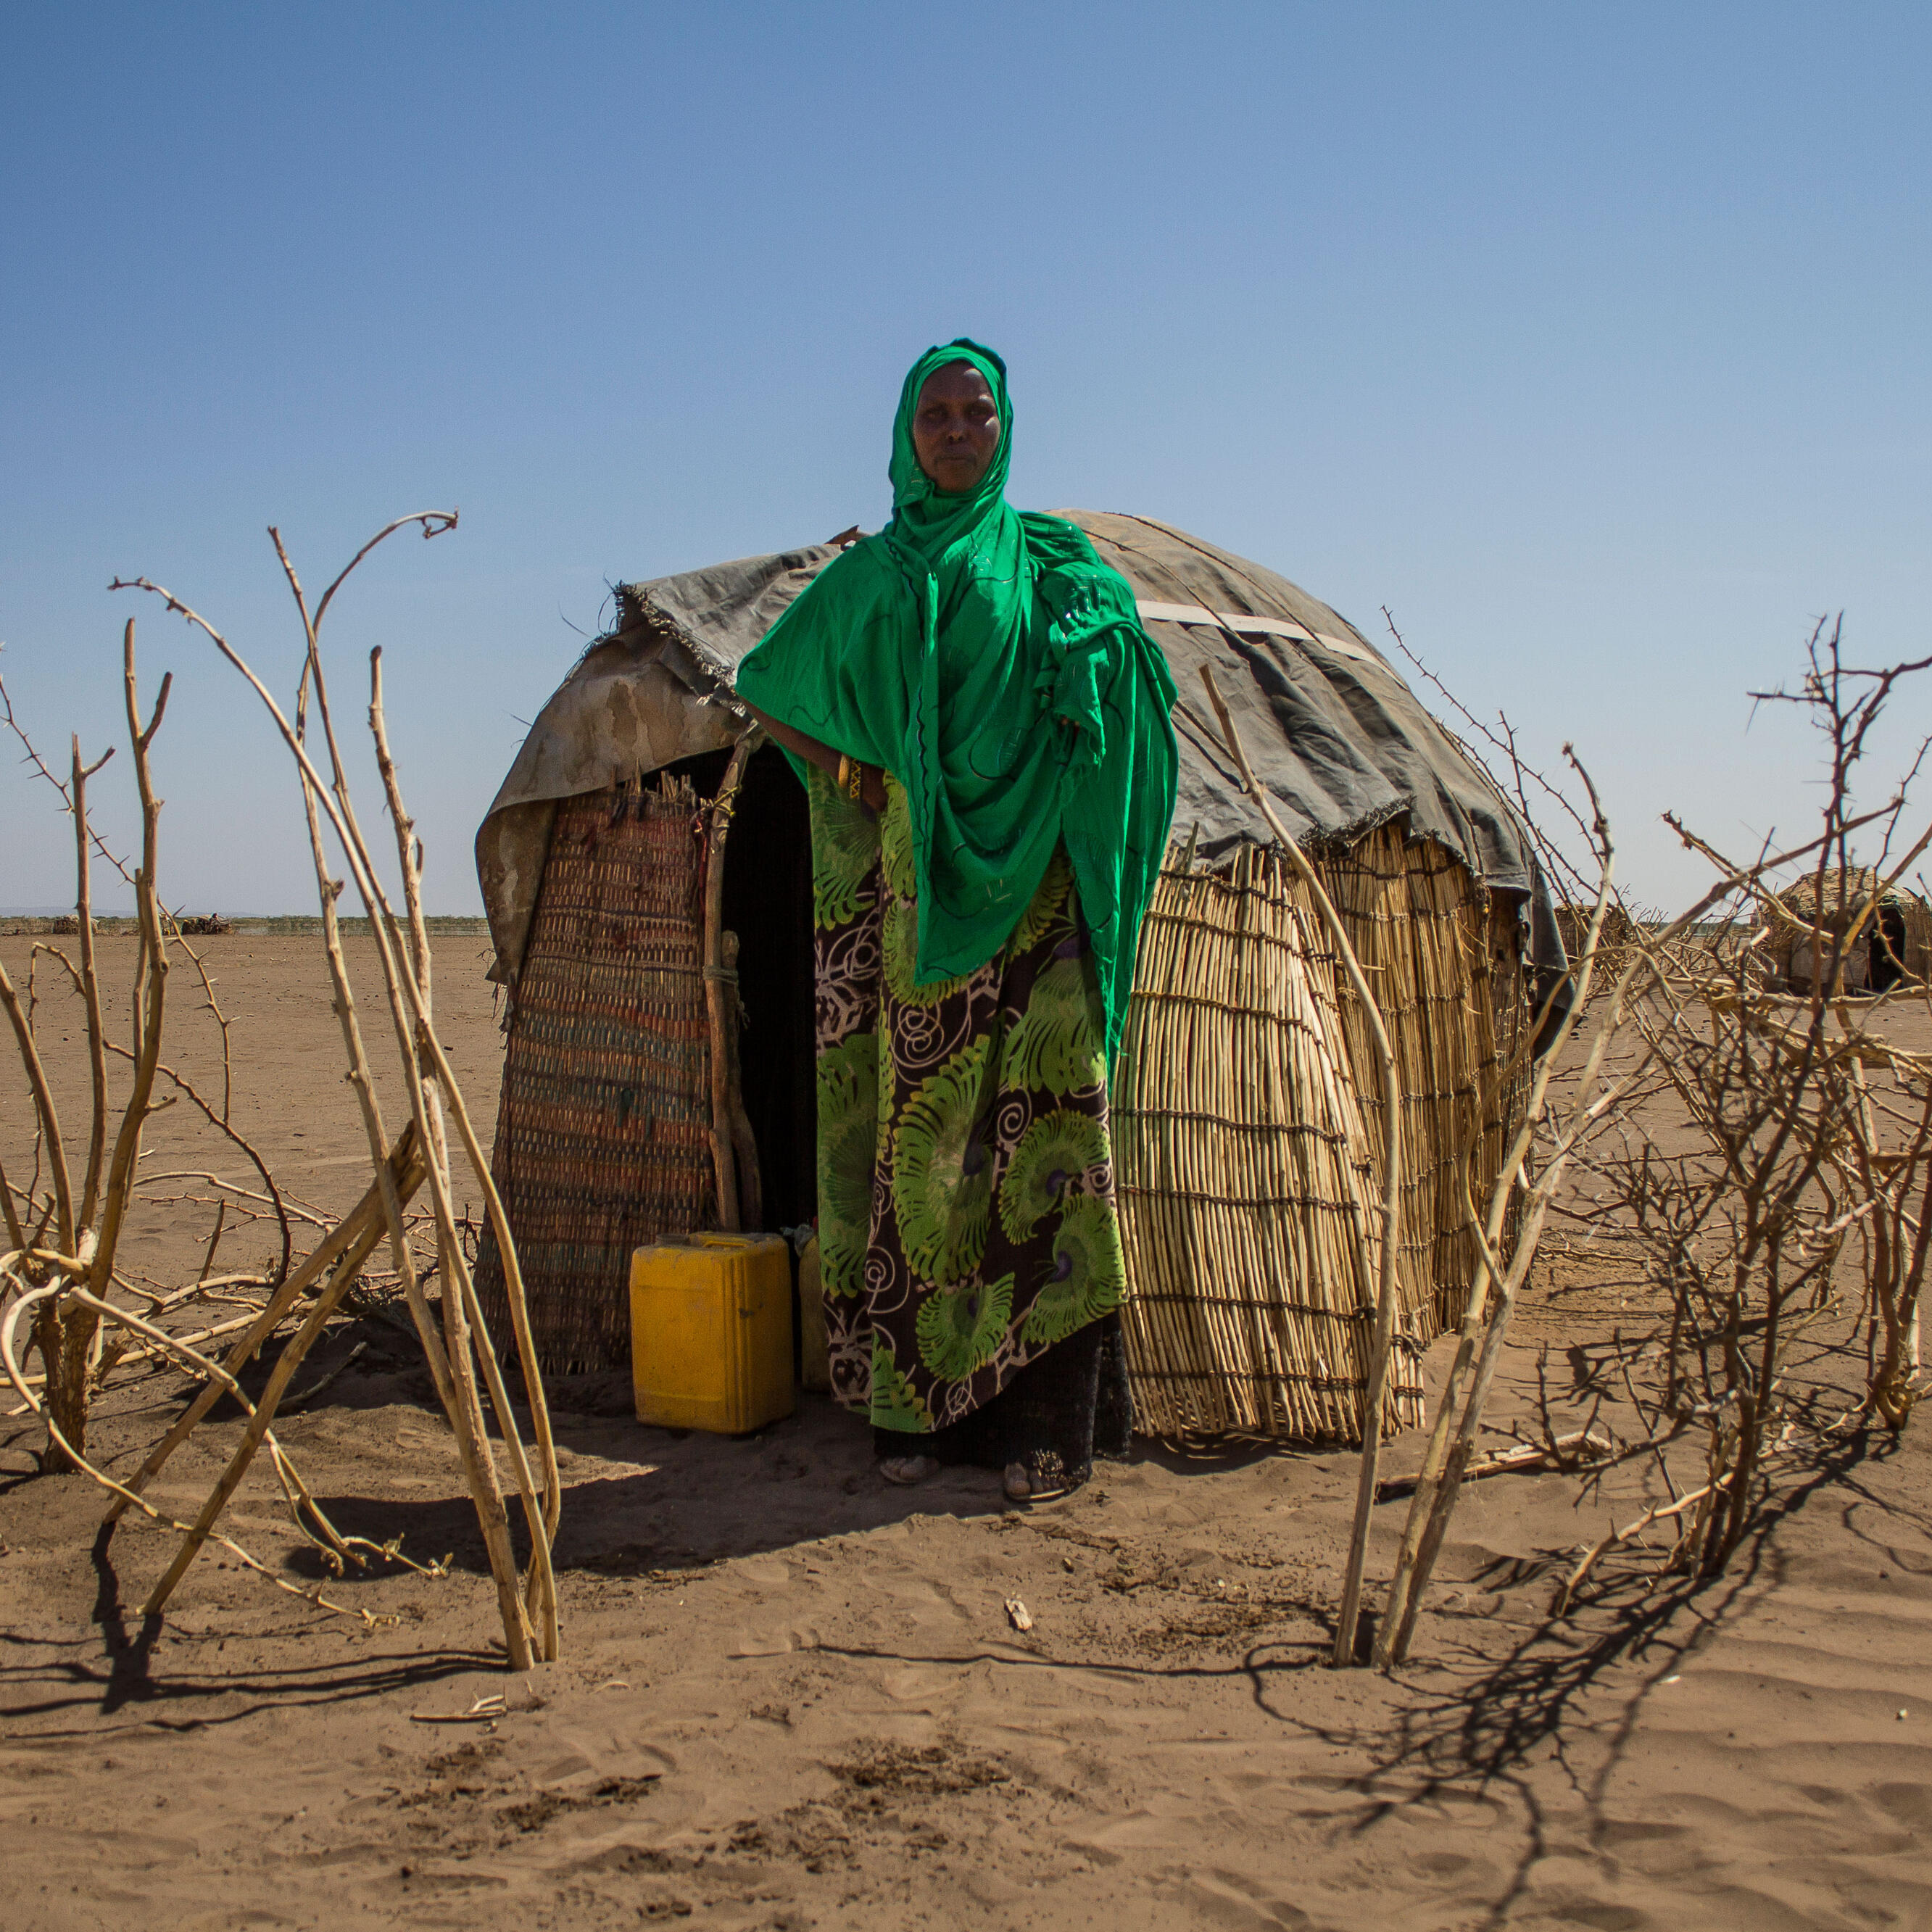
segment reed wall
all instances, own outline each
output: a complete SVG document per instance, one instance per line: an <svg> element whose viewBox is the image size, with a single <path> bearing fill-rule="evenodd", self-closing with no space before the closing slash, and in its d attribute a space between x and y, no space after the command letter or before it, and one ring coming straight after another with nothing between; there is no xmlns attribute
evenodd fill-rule
<svg viewBox="0 0 1932 1932"><path fill-rule="evenodd" d="M716 1225L716 1186L711 1150L709 1028L700 955L704 820L688 782L668 777L656 785L628 784L560 802L508 1027L492 1168L518 1242L538 1355L548 1374L615 1367L628 1360L628 1260L633 1249L665 1235ZM476 1277L494 1333L508 1333L500 1263L486 1234Z"/></svg>
<svg viewBox="0 0 1932 1932"><path fill-rule="evenodd" d="M1176 852L1161 877L1142 936L1136 994L1114 1084L1112 1130L1130 1289L1122 1313L1141 1429L1171 1439L1358 1440L1381 1239L1377 1204L1388 1126L1365 1024L1302 886L1276 856L1250 847L1219 874L1192 870ZM628 1360L626 1274L631 1250L662 1235L716 1225L707 1026L700 960L703 802L682 778L580 796L560 803L508 1030L494 1165L518 1240L541 1360L551 1374L615 1367ZM1402 1316L1384 1427L1420 1419L1421 1350L1461 1312L1474 1267L1459 1178L1484 1200L1522 1104L1500 1076L1527 1017L1515 922L1446 850L1390 826L1320 862L1401 1061L1405 1169L1399 1263ZM492 1324L507 1330L499 1264L486 1237L477 1278Z"/></svg>
<svg viewBox="0 0 1932 1932"><path fill-rule="evenodd" d="M1114 1149L1130 1279L1124 1320L1140 1427L1183 1442L1228 1436L1358 1441L1378 1260L1378 1202L1388 1126L1366 1024L1300 882L1274 856L1250 848L1222 875L1192 872L1176 854L1161 878L1143 934L1136 990L1113 1094ZM1521 1106L1520 1079L1506 1090L1501 1074L1527 1018L1513 910L1497 905L1451 855L1392 826L1371 833L1320 866L1388 1028L1402 1076L1404 1168L1398 1273L1402 1312L1384 1427L1420 1419L1420 1353L1442 1328L1461 1319L1476 1250L1462 1212L1462 1166L1474 1199L1484 1200Z"/></svg>

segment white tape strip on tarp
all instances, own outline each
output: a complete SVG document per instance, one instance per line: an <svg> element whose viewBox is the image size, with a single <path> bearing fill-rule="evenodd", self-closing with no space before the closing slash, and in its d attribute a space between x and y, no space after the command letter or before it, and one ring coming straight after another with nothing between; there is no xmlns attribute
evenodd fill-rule
<svg viewBox="0 0 1932 1932"><path fill-rule="evenodd" d="M1274 634L1319 644L1338 655L1366 663L1378 664L1382 660L1360 644L1329 634L1313 632L1294 620L1247 614L1214 612L1204 606L1140 600L1136 605L1143 622L1171 622L1225 629L1240 634Z"/></svg>

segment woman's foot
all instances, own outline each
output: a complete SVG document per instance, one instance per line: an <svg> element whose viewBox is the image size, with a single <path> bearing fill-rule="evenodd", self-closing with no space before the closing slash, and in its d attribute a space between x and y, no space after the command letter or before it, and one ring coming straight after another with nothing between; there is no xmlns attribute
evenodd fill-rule
<svg viewBox="0 0 1932 1932"><path fill-rule="evenodd" d="M1002 1479L1003 1492L1008 1500L1017 1503L1049 1501L1068 1493L1068 1486L1063 1483L1058 1486L1051 1486L1049 1479L1030 1472L1025 1462L1016 1460L1006 1466Z"/></svg>
<svg viewBox="0 0 1932 1932"><path fill-rule="evenodd" d="M882 1478L890 1484L905 1487L919 1484L937 1473L940 1466L934 1458L922 1455L882 1459L879 1466Z"/></svg>

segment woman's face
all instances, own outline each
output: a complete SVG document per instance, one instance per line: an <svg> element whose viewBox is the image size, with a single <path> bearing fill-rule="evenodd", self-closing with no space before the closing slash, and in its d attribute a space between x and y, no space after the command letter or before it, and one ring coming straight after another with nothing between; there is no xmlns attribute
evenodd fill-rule
<svg viewBox="0 0 1932 1932"><path fill-rule="evenodd" d="M912 430L920 466L942 494L968 494L980 484L998 448L1002 428L986 379L974 366L963 362L948 364L934 371L922 386L916 407Z"/></svg>

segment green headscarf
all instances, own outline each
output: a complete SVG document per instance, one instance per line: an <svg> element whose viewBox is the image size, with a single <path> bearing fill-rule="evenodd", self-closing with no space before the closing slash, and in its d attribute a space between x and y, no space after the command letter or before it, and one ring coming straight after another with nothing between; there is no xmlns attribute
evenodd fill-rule
<svg viewBox="0 0 1932 1932"><path fill-rule="evenodd" d="M1178 753L1168 715L1176 692L1164 657L1141 626L1131 586L1100 560L1083 532L1064 520L1012 510L1004 499L1013 431L1004 362L992 351L965 339L927 351L906 376L895 422L890 467L895 514L884 532L856 544L827 566L740 666L736 691L758 709L846 754L890 770L905 790L915 844L920 922L916 980L925 985L975 970L1000 951L1036 890L1057 844L1064 838L1096 958L1110 1061L1118 1043L1132 981L1139 927L1156 877L1173 810ZM963 362L986 377L1002 425L998 449L977 488L959 496L940 493L919 464L912 430L920 392L934 370Z"/></svg>

